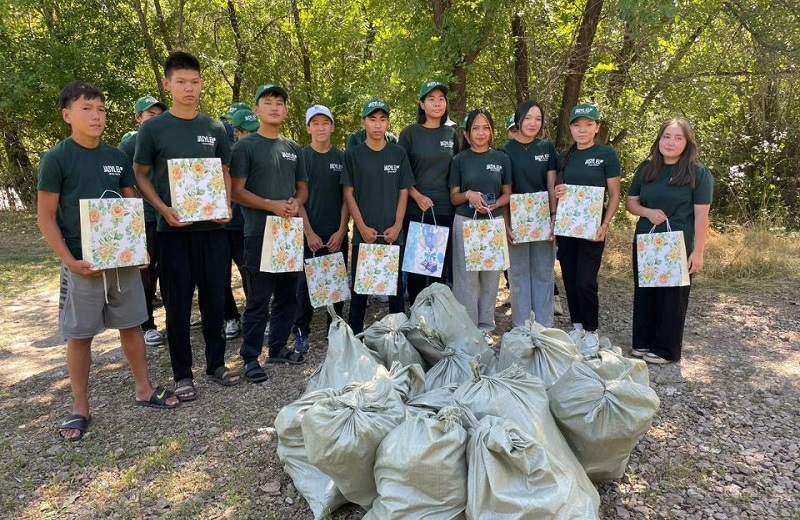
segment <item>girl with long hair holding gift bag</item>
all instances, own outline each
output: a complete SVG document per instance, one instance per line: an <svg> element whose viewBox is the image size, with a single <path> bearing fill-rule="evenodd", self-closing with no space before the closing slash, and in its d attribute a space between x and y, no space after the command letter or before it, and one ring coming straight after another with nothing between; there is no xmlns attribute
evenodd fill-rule
<svg viewBox="0 0 800 520"><path fill-rule="evenodd" d="M668 231L682 231L686 247L688 272L690 276L702 269L709 224L709 213L713 195L713 176L705 166L697 161L697 147L694 132L688 121L682 118L673 118L662 124L650 150L649 157L636 170L627 199L627 210L638 218L635 235ZM634 239L633 258L633 271L635 284L632 335L632 355L651 363L661 364L679 361L681 357L683 332L691 285L667 287L640 287L638 272L636 243Z"/></svg>

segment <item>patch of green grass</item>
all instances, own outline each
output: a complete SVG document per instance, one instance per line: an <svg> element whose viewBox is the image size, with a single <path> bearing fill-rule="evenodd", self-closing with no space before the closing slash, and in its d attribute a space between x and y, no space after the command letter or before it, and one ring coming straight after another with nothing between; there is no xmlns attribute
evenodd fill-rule
<svg viewBox="0 0 800 520"><path fill-rule="evenodd" d="M43 238L37 226L35 213L31 212L11 211L0 211L0 292L12 296L23 293L33 285L37 285L55 278L61 262Z"/></svg>

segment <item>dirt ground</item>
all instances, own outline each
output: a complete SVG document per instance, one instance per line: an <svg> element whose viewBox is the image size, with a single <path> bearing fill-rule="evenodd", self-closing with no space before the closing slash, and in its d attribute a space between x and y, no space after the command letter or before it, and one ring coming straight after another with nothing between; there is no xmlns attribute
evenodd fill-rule
<svg viewBox="0 0 800 520"><path fill-rule="evenodd" d="M96 337L91 382L92 425L83 440L72 444L58 441L55 424L69 411L69 386L64 361L65 345L55 336L57 300L54 277L13 296L0 294L0 361L0 471L6 481L0 490L0 510L5 518L213 518L312 519L303 497L298 495L277 458L273 421L278 411L303 393L307 376L325 359L325 313L316 312L308 363L299 367L268 365L269 381L260 385L245 383L227 389L213 384L205 378L200 329L192 329L199 399L168 412L134 406L132 381L113 330ZM800 517L800 384L800 287L771 287L736 293L704 289L701 276L691 298L682 363L650 369L652 385L662 402L652 428L634 450L627 473L622 479L600 485L602 518L783 519ZM601 333L628 352L630 332L632 289L630 281L601 280ZM171 382L168 353L164 346L148 349L152 380L161 384ZM506 289L502 289L498 300L496 340L511 327ZM228 343L229 366L240 370L239 339ZM336 519L361 519L363 510L349 505L333 514ZM379 316L389 311L385 304L369 307ZM163 310L157 310L157 323L164 326ZM567 327L569 322L561 317L557 326Z"/></svg>

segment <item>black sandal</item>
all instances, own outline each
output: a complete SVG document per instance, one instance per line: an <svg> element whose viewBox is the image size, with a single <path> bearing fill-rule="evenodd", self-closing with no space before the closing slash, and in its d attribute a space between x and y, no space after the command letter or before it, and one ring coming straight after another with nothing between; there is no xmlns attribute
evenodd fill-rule
<svg viewBox="0 0 800 520"><path fill-rule="evenodd" d="M292 351L285 347L282 347L274 357L271 353L266 362L275 364L282 363L293 365L298 365L305 362L305 358L301 352Z"/></svg>
<svg viewBox="0 0 800 520"><path fill-rule="evenodd" d="M245 377L249 382L254 383L261 383L267 380L268 377L266 373L263 368L257 360L253 360L244 365L244 373Z"/></svg>
<svg viewBox="0 0 800 520"><path fill-rule="evenodd" d="M194 401L197 397L197 391L193 381L191 378L185 378L175 383L173 391L181 402L188 401Z"/></svg>
<svg viewBox="0 0 800 520"><path fill-rule="evenodd" d="M70 414L61 421L59 425L58 435L62 441L78 441L83 437L87 430L91 419L79 414ZM66 437L61 433L69 430L78 430L80 434L76 437Z"/></svg>
<svg viewBox="0 0 800 520"><path fill-rule="evenodd" d="M232 386L236 385L241 381L240 376L229 369L224 365L219 367L209 376L211 380L223 386Z"/></svg>
<svg viewBox="0 0 800 520"><path fill-rule="evenodd" d="M137 405L142 406L163 409L173 409L180 405L180 397L175 404L170 405L166 403L171 397L176 396L174 392L160 386L155 388L149 400L142 400L136 399L135 401Z"/></svg>

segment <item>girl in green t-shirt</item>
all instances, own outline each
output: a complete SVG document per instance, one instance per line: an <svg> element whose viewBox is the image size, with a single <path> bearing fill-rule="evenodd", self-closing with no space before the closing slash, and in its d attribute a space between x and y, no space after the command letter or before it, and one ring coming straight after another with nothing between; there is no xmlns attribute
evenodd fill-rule
<svg viewBox="0 0 800 520"><path fill-rule="evenodd" d="M635 173L627 200L627 211L640 217L636 227L636 235L649 233L654 226L657 232L667 231L667 220L672 231L682 231L686 245L688 270L690 275L701 270L709 225L709 211L713 196L713 178L708 169L697 161L695 136L689 122L681 118L673 118L661 125L647 160L641 164ZM634 240L633 259L633 272L635 285L632 336L632 354L650 363L661 364L680 360L685 319L691 285L674 287L639 287L636 244Z"/></svg>

